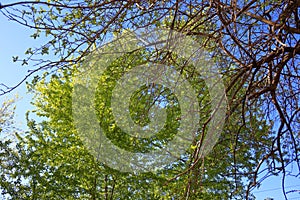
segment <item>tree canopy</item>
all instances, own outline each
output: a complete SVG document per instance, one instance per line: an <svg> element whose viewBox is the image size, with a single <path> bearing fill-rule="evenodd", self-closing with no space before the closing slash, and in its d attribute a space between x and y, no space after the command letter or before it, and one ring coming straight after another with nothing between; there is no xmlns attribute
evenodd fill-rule
<svg viewBox="0 0 300 200"><path fill-rule="evenodd" d="M300 41L299 0L270 1L180 1L176 0L164 1L98 1L90 0L62 1L50 0L48 1L22 1L0 5L1 14L13 21L36 31L30 36L34 39L41 37L46 42L37 47L29 47L23 57L14 55L13 60L28 68L28 74L15 86L0 85L1 95L7 94L24 82L28 81L28 89L37 95L33 102L42 121L27 119L30 130L25 137L19 137L20 144L17 149L11 151L18 152L11 158L15 168L11 172L5 171L14 180L29 180L18 182L17 189L3 189L13 198L16 191L23 191L24 198L46 198L121 199L125 198L140 199L174 199L183 198L206 199L211 196L223 199L244 198L249 199L253 188L257 187L268 176L283 173L283 194L287 197L284 185L286 176L296 176L300 174L299 147L299 96L300 92L299 67ZM82 142L76 130L72 113L72 93L75 87L73 75L84 70L83 66L88 56L103 46L106 42L127 31L138 32L141 28L149 30L161 28L182 33L197 42L198 48L206 52L222 76L227 104L226 123L216 145L209 154L204 157L199 156L202 139L208 129L207 123L211 118L211 100L201 74L195 73L195 67L175 52L163 51L157 47L161 41L148 40L152 48L146 46L134 51L128 51L123 57L113 60L101 80L96 94L97 116L102 126L108 130L108 138L117 145L130 151L147 151L157 145L168 143L178 129L181 111L176 96L169 90L161 85L145 85L131 97L130 115L135 123L143 126L150 123L151 106L158 100L160 105L165 105L167 112L166 124L170 127L150 139L129 137L121 132L111 115L109 98L117 80L130 69L140 64L155 62L171 66L182 74L197 92L199 104L204 106L199 111L200 119L199 126L191 145L182 158L158 173L135 174L118 172L95 159ZM47 70L43 76L35 76L31 81L27 80L40 70ZM262 179L258 179L261 172L266 173ZM290 166L294 168L293 173L289 172Z"/></svg>

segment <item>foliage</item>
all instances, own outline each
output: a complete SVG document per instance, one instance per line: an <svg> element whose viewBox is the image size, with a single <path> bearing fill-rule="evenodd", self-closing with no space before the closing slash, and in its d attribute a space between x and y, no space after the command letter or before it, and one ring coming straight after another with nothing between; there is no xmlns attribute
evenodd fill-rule
<svg viewBox="0 0 300 200"><path fill-rule="evenodd" d="M241 178L247 177L251 180L245 193L249 199L251 190L264 180L258 180L258 174L266 166L266 176L281 173L284 177L288 175L288 165L296 164L296 177L300 172L299 151L299 64L300 45L299 38L300 29L299 18L299 1L290 0L276 1L177 1L173 0L163 1L95 1L91 0L63 1L50 0L48 1L25 1L0 5L0 12L9 19L35 30L32 38L44 37L46 42L37 48L31 47L26 51L27 57L14 56L13 60L25 66L36 66L29 69L29 76L42 69L57 73L50 81L45 77L35 77L32 84L38 87L32 90L40 94L40 99L35 100L42 116L50 119L39 125L28 124L33 129L40 126L36 131L31 131L32 142L39 137L32 135L46 134L41 141L54 140L58 145L62 138L54 139L59 133L66 137L75 134L70 113L67 106L57 107L61 105L70 105L70 99L64 98L73 86L66 79L72 72L74 64L80 69L80 64L89 53L115 34L127 29L135 30L141 27L163 27L179 31L192 37L200 43L199 47L208 51L222 73L226 87L229 108L227 126L218 144L210 155L200 162L193 153L197 151L197 147L187 154L189 158L178 168L179 176L174 187L181 188L177 193L187 196L187 191L206 180L212 181L211 188L200 192L201 198L209 198L203 194L217 193L214 189L222 191L220 195L226 195L224 189L230 191L229 195L241 190ZM132 113L132 117L139 123L147 123L147 117L139 119L140 115L146 116L142 104L146 100L146 96L136 105L142 109ZM228 172L227 177L219 171L212 171L211 165L220 167ZM2 85L1 92L5 94L16 88ZM197 169L202 169L205 174L200 181L193 182L199 174ZM116 139L116 143L121 143L125 146L130 143L128 138L123 141ZM234 188L226 187L225 182L234 180ZM180 70L180 60L176 58L173 64ZM48 90L57 86L62 87L49 94ZM205 101L203 105L208 105L208 100L204 98L199 101ZM193 87L203 87L203 81ZM173 98L166 89L164 95ZM73 137L69 143L78 144ZM225 159L217 163L213 158ZM184 192L178 182L186 186ZM208 109L201 113L206 118ZM146 147L149 143L145 142L139 147ZM157 92L164 89L157 85ZM202 131L198 136L205 133L206 127ZM193 77L189 77L189 81L193 82ZM170 109L177 112L175 106ZM57 70L64 71L61 75ZM118 136L118 131L112 133ZM176 171L176 166L171 169ZM164 137L158 137L159 141Z"/></svg>
<svg viewBox="0 0 300 200"><path fill-rule="evenodd" d="M242 126L240 130L236 130L236 126L243 123L239 117L239 112L235 112L235 118L228 123L221 136L220 140L212 152L204 158L198 159L195 148L191 147L182 158L164 169L153 173L123 173L110 168L97 161L82 142L73 123L72 112L72 93L73 87L72 76L78 70L74 67L73 71L65 70L48 78L46 74L38 83L27 85L35 94L34 104L37 109L33 112L42 119L38 122L28 119L28 126L30 130L25 137L20 137L15 158L12 161L11 171L6 170L5 174L14 177L19 181L10 191L8 186L3 186L5 194L9 194L12 199L17 197L27 199L43 199L47 198L56 199L183 199L207 199L211 198L226 199L239 199L244 197L246 188L242 178L252 179L251 173L254 169L259 159L263 156L263 152L268 150L270 141L269 132L265 123L259 121L253 116L248 116L246 126ZM107 71L109 79L105 78L99 84L96 102L100 102L99 97L108 101L111 90L104 87L113 87L115 80L129 68L141 64L146 57L144 52L126 55L113 62ZM146 86L132 96L132 101L136 106L131 107L132 116L139 123L147 123L148 106L152 104L154 99L166 99L167 104L176 104L176 100L167 88L156 87L160 90L151 90L150 95L145 92ZM132 143L129 136L124 137L118 136L118 132L111 128L108 134L113 134L112 138L117 145L131 147L135 152L147 149L153 140L157 140L163 143L167 137L164 133L156 135L154 139ZM208 96L200 85L201 79L191 76L192 66L186 66L183 72L198 89L200 102L204 105L209 103ZM108 118L105 120L99 120L104 129L108 124L112 125L113 119ZM207 120L206 114L209 107L204 106L203 113L203 121ZM106 108L100 109L98 115L106 112ZM195 143L202 134L199 130L199 134L195 139ZM170 112L169 115L176 117L176 112ZM172 132L171 128L166 130ZM3 169L8 169L4 165ZM172 110L177 111L176 107Z"/></svg>

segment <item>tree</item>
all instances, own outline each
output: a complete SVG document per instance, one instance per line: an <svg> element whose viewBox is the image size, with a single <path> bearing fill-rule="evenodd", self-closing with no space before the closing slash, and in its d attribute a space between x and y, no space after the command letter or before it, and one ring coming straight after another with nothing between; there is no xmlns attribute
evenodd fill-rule
<svg viewBox="0 0 300 200"><path fill-rule="evenodd" d="M21 188L18 188L18 185L20 185L21 179L11 175L11 170L18 170L20 169L18 165L19 163L19 158L17 153L14 147L16 142L17 130L19 131L15 126L14 116L15 108L15 102L17 98L12 98L14 99L4 100L0 108L0 166L0 184L1 196L4 195L4 198L6 193L10 193L12 195L17 195Z"/></svg>
<svg viewBox="0 0 300 200"><path fill-rule="evenodd" d="M34 102L36 109L35 114L45 119L38 123L28 118L28 125L31 131L24 137L20 137L18 159L20 160L14 168L27 170L17 173L13 170L5 173L28 181L23 182L16 191L23 191L23 198L84 199L180 199L206 199L210 198L233 199L243 198L246 190L242 177L252 179L251 173L255 168L258 161L264 156L263 152L268 150L270 143L269 129L264 122L260 122L253 116L247 116L247 124L236 131L236 126L243 123L239 116L239 112L235 112L235 117L225 128L217 145L210 154L196 162L195 147L191 146L181 160L173 162L165 168L155 173L126 173L117 171L98 162L83 143L74 124L72 116L72 90L74 90L74 83L71 78L77 69L65 70L52 76L49 80L46 74L38 83L27 85L36 94ZM103 98L109 105L111 90L103 87L114 87L116 80L131 67L148 60L147 53L143 51L130 55L126 55L113 62L107 71L106 78L99 82L98 98ZM132 101L136 106L131 107L133 118L140 124L147 120L148 107L157 97L161 99L168 98L168 103L176 104L176 99L172 99L172 95L167 88L157 87L158 95L155 91L148 94L144 92L146 88L142 88L133 97ZM118 136L119 132L113 129L107 134L113 134L112 139L120 146L127 146L139 151L151 148L151 142L155 141L162 142L168 138L164 135L157 134L153 140L137 139L136 143L132 144L130 138ZM192 76L190 81L199 89L199 100L204 106L208 100L203 89L204 82ZM115 122L106 115L106 120L100 120L102 127L109 129ZM183 72L189 77L193 73L192 66L186 66ZM176 105L168 114L177 118ZM207 107L203 106L203 122L207 120L205 116ZM109 110L100 107L99 115ZM13 199L14 192L6 190Z"/></svg>
<svg viewBox="0 0 300 200"><path fill-rule="evenodd" d="M284 177L288 175L288 165L296 165L298 175L300 170L299 153L299 102L298 98L299 90L299 71L298 66L300 49L299 36L299 2L291 0L281 1L179 1L70 1L58 2L54 1L20 2L0 5L1 13L24 26L31 27L37 31L31 37L36 38L45 33L49 41L35 49L31 48L27 50L28 58L20 60L23 65L31 64L34 60L36 68L30 69L29 75L41 69L47 69L51 71L58 69L72 68L74 63L78 64L91 52L92 48L101 46L102 42L113 33L128 29L135 30L140 27L155 26L169 28L200 39L201 47L212 52L211 56L215 59L226 81L226 88L230 110L228 114L229 119L235 115L237 107L241 121L238 125L239 131L235 133L237 139L242 133L243 127L247 127L253 116L259 121L266 121L264 127L273 126L271 133L272 143L256 163L256 169L252 171L253 176L245 196L249 196L251 189L259 184L263 180L258 180L258 174L266 163L268 175L273 174L283 173ZM42 59L45 54L56 56L57 60ZM11 91L15 87L3 87L3 94ZM239 153L239 147L235 145L233 158Z"/></svg>
<svg viewBox="0 0 300 200"><path fill-rule="evenodd" d="M14 104L16 100L16 98L14 99L12 99L4 101L1 106L0 111L0 132L3 134L0 136L4 139L6 138L5 134L9 134L15 127L14 126L14 120L13 120L15 108Z"/></svg>

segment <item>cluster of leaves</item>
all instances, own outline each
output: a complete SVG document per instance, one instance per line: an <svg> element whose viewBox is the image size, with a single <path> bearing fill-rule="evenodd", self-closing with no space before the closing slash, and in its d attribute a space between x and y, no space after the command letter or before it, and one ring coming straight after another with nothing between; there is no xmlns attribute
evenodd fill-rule
<svg viewBox="0 0 300 200"><path fill-rule="evenodd" d="M11 163L10 167L2 165L0 170L11 179L6 180L2 176L2 192L12 199L16 198L29 199L43 199L47 198L58 199L180 199L184 198L195 199L207 199L211 198L230 199L239 199L244 197L246 188L242 178L254 179L251 173L255 168L257 162L263 157L263 152L268 151L270 140L268 126L263 122L258 121L255 116L248 116L246 125L242 125L238 110L242 110L238 107L233 119L227 123L218 143L211 153L204 158L197 158L195 147L191 146L183 157L164 169L153 173L123 173L110 168L97 161L84 144L78 134L72 118L72 93L74 86L72 79L73 74L78 71L76 67L72 70L65 70L48 78L46 73L38 82L27 86L36 94L34 104L37 109L33 112L42 119L39 123L28 118L28 126L30 130L25 137L18 137L19 141L16 149L6 149L7 154L5 158ZM107 69L100 80L96 95L95 101L99 109L98 115L100 124L106 130L108 137L111 137L115 144L131 151L146 151L155 140L163 145L176 130L174 119L181 115L177 105L178 103L171 91L158 85L153 88L144 86L132 96L131 101L135 106L130 105L132 118L139 124L149 124L148 118L149 108L155 100L170 106L169 119L166 123L174 123L166 131L157 134L152 138L141 139L119 133L113 118L109 117L109 108L111 92L116 82L127 70L144 62L148 58L146 53L142 51L137 53L129 54L114 61ZM185 66L182 72L196 88L199 95L198 99L202 107L202 120L200 124L204 125L209 116L208 112L210 99L203 81L198 76L193 76L193 66ZM195 144L202 134L200 130L195 137ZM236 126L242 127L236 131Z"/></svg>

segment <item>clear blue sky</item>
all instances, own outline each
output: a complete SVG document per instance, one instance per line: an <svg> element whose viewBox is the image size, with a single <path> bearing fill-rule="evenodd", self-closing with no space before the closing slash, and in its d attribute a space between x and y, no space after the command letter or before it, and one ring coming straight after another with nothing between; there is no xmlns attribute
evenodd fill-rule
<svg viewBox="0 0 300 200"><path fill-rule="evenodd" d="M8 21L5 17L0 14L0 24L1 28L0 35L1 39L0 54L0 83L4 83L8 86L14 86L23 78L26 73L28 69L25 67L21 67L19 63L12 63L12 56L20 55L18 57L22 57L27 48L33 45L35 41L29 37L32 32L32 30L21 26L11 21ZM10 98L18 94L20 98L17 102L16 118L17 122L22 128L26 127L25 113L28 109L32 108L30 102L32 97L26 94L26 85L22 84L21 86L7 95L5 97ZM3 101L4 97L0 96L0 100Z"/></svg>
<svg viewBox="0 0 300 200"><path fill-rule="evenodd" d="M0 82L6 84L10 86L17 84L24 76L28 68L20 66L20 64L12 62L12 56L17 56L22 57L27 48L38 45L43 39L39 39L39 41L36 41L29 37L32 32L32 30L23 27L15 23L16 22L9 21L0 14L0 24L1 28L0 35L1 39L0 54ZM255 194L258 200L262 200L267 197L271 197L276 200L280 200L284 199L281 189L281 176L277 177L273 177L266 179L258 190L254 190L254 194ZM26 85L22 83L22 85L6 97L10 97L18 93L21 98L17 103L17 108L16 113L17 115L16 120L18 124L23 130L26 129L25 112L28 110L33 108L30 104L32 97L26 93ZM286 182L286 191L300 189L300 178L288 178ZM300 193L292 193L287 195L289 199L296 199L300 200ZM0 101L2 102L4 98L0 96Z"/></svg>

